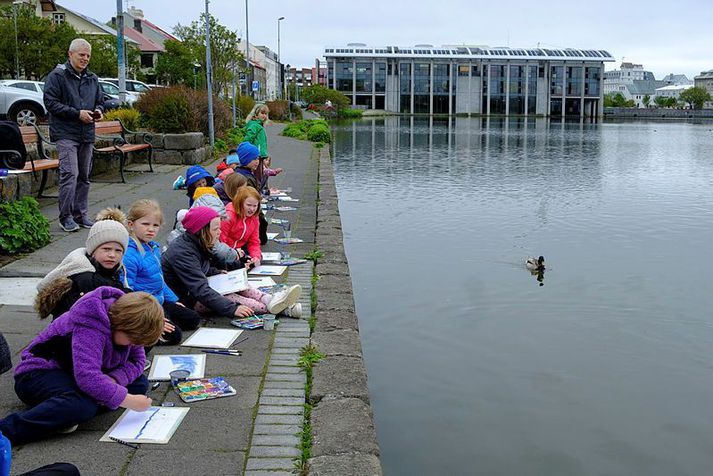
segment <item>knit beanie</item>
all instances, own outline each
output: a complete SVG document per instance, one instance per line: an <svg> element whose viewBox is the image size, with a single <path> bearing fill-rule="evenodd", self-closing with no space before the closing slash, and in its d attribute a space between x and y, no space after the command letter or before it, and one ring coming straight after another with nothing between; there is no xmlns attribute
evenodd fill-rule
<svg viewBox="0 0 713 476"><path fill-rule="evenodd" d="M214 180L211 174L201 166L197 165L193 165L187 169L185 183L186 181L186 187L189 187L202 178L206 179L209 185L213 184Z"/></svg>
<svg viewBox="0 0 713 476"><path fill-rule="evenodd" d="M231 165L240 164L240 158L236 150L234 153L230 154L226 157L225 163L229 166Z"/></svg>
<svg viewBox="0 0 713 476"><path fill-rule="evenodd" d="M190 233L195 235L203 228L210 223L210 221L219 216L217 212L208 207L197 207L195 208L191 208L183 219L182 223L185 229Z"/></svg>
<svg viewBox="0 0 713 476"><path fill-rule="evenodd" d="M209 194L214 195L217 197L218 195L214 188L212 187L197 187L192 198L195 200L206 194Z"/></svg>
<svg viewBox="0 0 713 476"><path fill-rule="evenodd" d="M113 242L119 243L125 252L127 248L129 236L126 227L121 223L112 219L104 219L106 220L96 221L89 231L85 246L87 254L92 255L95 250L104 243Z"/></svg>
<svg viewBox="0 0 713 476"><path fill-rule="evenodd" d="M218 178L220 180L224 182L227 177L231 174L235 173L235 171L231 168L227 168L219 173Z"/></svg>
<svg viewBox="0 0 713 476"><path fill-rule="evenodd" d="M251 162L259 157L259 149L254 145L248 142L243 142L238 146L237 150L239 158L239 162L242 167L247 166Z"/></svg>

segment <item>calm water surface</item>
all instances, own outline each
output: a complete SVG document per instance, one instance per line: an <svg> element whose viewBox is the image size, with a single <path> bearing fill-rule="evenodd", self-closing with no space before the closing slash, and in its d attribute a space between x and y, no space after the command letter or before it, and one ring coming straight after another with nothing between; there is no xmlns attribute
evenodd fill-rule
<svg viewBox="0 0 713 476"><path fill-rule="evenodd" d="M634 123L587 125L515 120L389 118L351 123L335 128L334 161L345 238L384 469L387 475L634 475L709 475L713 466L713 309L711 302L713 223L713 124ZM541 285L523 266L524 257L544 255L549 267Z"/></svg>

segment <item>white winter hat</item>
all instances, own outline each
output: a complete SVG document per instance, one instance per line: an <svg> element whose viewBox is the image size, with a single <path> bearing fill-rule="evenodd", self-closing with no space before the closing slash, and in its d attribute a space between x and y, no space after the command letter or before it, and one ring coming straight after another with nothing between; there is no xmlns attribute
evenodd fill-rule
<svg viewBox="0 0 713 476"><path fill-rule="evenodd" d="M92 255L95 250L104 243L113 242L119 243L125 252L128 245L129 236L126 227L120 222L110 219L97 221L90 229L86 242L86 250L87 254Z"/></svg>

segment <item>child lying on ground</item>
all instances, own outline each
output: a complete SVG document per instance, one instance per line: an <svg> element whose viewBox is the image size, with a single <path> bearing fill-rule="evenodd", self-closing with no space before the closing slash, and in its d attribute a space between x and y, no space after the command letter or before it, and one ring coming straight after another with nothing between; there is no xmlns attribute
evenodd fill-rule
<svg viewBox="0 0 713 476"><path fill-rule="evenodd" d="M25 411L11 414L0 421L0 430L14 445L23 444L49 437L55 433L74 431L78 424L89 420L101 412L121 407L144 412L151 404L151 399L145 396L149 383L144 374L145 356L143 347L155 344L164 329L163 308L149 293L138 292L126 294L112 287L101 287L84 296L66 313L54 321L34 339L22 353L22 359L15 370L15 390L19 398L32 408Z"/></svg>

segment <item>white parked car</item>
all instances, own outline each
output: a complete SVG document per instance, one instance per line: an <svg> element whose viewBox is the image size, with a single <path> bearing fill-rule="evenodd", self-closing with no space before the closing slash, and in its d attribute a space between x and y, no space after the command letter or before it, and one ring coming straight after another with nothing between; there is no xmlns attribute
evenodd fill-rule
<svg viewBox="0 0 713 476"><path fill-rule="evenodd" d="M99 85L105 95L110 97L118 102L119 94L119 87L108 81L100 80ZM129 105L133 105L140 95L127 91L126 96L126 101ZM106 96L105 99L106 102Z"/></svg>
<svg viewBox="0 0 713 476"><path fill-rule="evenodd" d="M35 81L19 80L0 80L0 116L6 117L10 120L16 121L19 125L23 126L35 123L47 116L47 112L43 102L43 89L44 83Z"/></svg>
<svg viewBox="0 0 713 476"><path fill-rule="evenodd" d="M126 89L127 95L132 97L131 103L132 103L139 99L142 93L149 91L151 87L141 81L126 79ZM117 78L100 78L100 82L107 82L112 84L118 87L119 82Z"/></svg>

